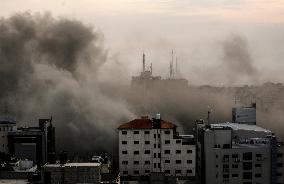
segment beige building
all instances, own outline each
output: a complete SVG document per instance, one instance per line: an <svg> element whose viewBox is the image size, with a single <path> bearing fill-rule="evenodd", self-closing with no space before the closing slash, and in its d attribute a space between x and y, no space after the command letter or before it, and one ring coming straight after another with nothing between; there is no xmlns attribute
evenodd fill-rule
<svg viewBox="0 0 284 184"><path fill-rule="evenodd" d="M186 177L190 178L195 176L195 150L194 137L191 135L179 135L176 124L160 119L159 114L156 118L150 119L147 116L139 118L123 124L118 127L119 133L119 167L121 176L133 176L135 177L148 175L151 173L165 173L166 176L173 176Z"/></svg>

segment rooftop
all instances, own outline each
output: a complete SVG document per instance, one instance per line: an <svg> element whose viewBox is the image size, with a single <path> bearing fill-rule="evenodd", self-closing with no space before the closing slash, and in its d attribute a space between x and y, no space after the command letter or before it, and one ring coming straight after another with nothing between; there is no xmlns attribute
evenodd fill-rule
<svg viewBox="0 0 284 184"><path fill-rule="evenodd" d="M226 122L226 123L211 124L211 128L226 127L228 127L235 131L240 130L244 130L253 131L262 132L271 133L271 131L263 128L256 125L241 124L235 123Z"/></svg>
<svg viewBox="0 0 284 184"><path fill-rule="evenodd" d="M148 116L144 116L139 119L135 119L129 122L123 124L118 127L118 129L152 129L153 127L153 119L149 119ZM171 129L176 128L176 125L172 123L161 119L161 129Z"/></svg>
<svg viewBox="0 0 284 184"><path fill-rule="evenodd" d="M45 167L99 167L100 165L100 163L94 163L88 162L86 163L68 163L61 165L63 164L47 164L43 166Z"/></svg>
<svg viewBox="0 0 284 184"><path fill-rule="evenodd" d="M0 124L16 124L16 120L13 118L9 116L2 116L1 114L0 119Z"/></svg>

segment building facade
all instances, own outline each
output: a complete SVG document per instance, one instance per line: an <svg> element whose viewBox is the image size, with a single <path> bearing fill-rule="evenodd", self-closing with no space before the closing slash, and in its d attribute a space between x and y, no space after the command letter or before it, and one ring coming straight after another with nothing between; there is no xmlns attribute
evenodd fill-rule
<svg viewBox="0 0 284 184"><path fill-rule="evenodd" d="M119 135L119 167L121 176L143 176L148 175L151 173L163 173L167 176L194 177L195 175L195 150L194 137L191 135L180 135L176 130L177 126L170 122L160 119L159 117L150 119L146 116L139 119L135 119L127 123L120 125L118 129Z"/></svg>
<svg viewBox="0 0 284 184"><path fill-rule="evenodd" d="M277 141L277 138L273 135L271 131L262 128L255 125L233 123L207 124L202 121L196 121L196 135L197 157L197 173L201 184L221 183L236 184L283 184L283 144Z"/></svg>
<svg viewBox="0 0 284 184"><path fill-rule="evenodd" d="M9 151L8 146L8 133L11 132L15 132L17 130L16 125L16 121L11 118L10 118L6 116L2 116L1 118L0 116L0 153L8 154Z"/></svg>
<svg viewBox="0 0 284 184"><path fill-rule="evenodd" d="M99 163L67 163L63 164L47 164L42 167L41 174L41 179L43 184L58 184L58 183L62 184L66 183L70 184L85 183L100 184L101 180L101 176L100 171L101 164Z"/></svg>

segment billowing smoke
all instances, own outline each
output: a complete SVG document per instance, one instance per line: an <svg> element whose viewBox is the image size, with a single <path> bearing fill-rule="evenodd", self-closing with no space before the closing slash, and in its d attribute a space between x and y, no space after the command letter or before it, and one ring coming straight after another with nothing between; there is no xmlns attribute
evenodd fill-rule
<svg viewBox="0 0 284 184"><path fill-rule="evenodd" d="M119 75L126 71L120 64L115 55L110 55L104 45L104 38L102 33L94 28L85 25L78 21L62 18L55 18L48 14L37 14L21 13L0 20L0 81L1 85L0 98L0 104L8 104L9 113L16 117L24 125L35 124L37 118L45 118L52 115L56 127L57 145L57 150L66 149L73 152L115 151L117 129L119 124L130 120L141 115L153 115L160 112L163 118L174 122L182 126L186 133L190 133L195 119L206 119L208 107L213 109L210 119L211 123L231 120L231 108L234 104L234 98L242 96L250 100L247 104L244 99L241 103L248 105L252 97L257 98L268 94L257 96L257 91L264 91L257 88L253 89L224 87L164 85L151 88L134 89L130 86L119 85ZM225 71L223 77L232 81L237 81L240 77L245 76L245 80L254 80L258 73L253 64L247 43L242 36L234 35L225 41L223 47ZM102 81L101 74L105 77L109 76L108 80ZM262 114L264 118L269 116Z"/></svg>
<svg viewBox="0 0 284 184"><path fill-rule="evenodd" d="M86 151L91 150L111 150L115 132L115 123L123 121L133 116L124 100L112 99L101 92L101 86L97 80L97 74L100 66L106 62L108 55L103 43L103 35L91 27L84 25L80 22L75 20L61 19L54 18L48 14L32 15L28 13L21 13L0 21L0 58L1 62L0 77L1 88L0 95L1 104L8 104L9 113L13 114L17 119L30 125L38 118L53 116L57 130L57 141L60 149L78 150L82 149Z"/></svg>
<svg viewBox="0 0 284 184"><path fill-rule="evenodd" d="M255 66L254 65L250 50L247 43L246 38L240 35L234 34L232 34L224 41L223 46L223 52L224 54L223 59L224 71L225 75L229 81L229 82L242 81L246 81L246 83L254 83L254 85L257 81L257 76L258 72Z"/></svg>

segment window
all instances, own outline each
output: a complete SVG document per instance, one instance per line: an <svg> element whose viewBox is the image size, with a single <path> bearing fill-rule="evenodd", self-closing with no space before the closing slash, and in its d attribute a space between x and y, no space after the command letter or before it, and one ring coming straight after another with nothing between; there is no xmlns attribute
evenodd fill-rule
<svg viewBox="0 0 284 184"><path fill-rule="evenodd" d="M160 144L158 144L158 148L160 148Z"/></svg>
<svg viewBox="0 0 284 184"><path fill-rule="evenodd" d="M257 167L261 167L261 164L255 164L256 169Z"/></svg>
<svg viewBox="0 0 284 184"><path fill-rule="evenodd" d="M190 173L192 173L192 170L187 170L186 172L189 174Z"/></svg>
<svg viewBox="0 0 284 184"><path fill-rule="evenodd" d="M277 173L276 176L282 176L282 173Z"/></svg>
<svg viewBox="0 0 284 184"><path fill-rule="evenodd" d="M158 153L158 158L161 158L161 153Z"/></svg>
<svg viewBox="0 0 284 184"><path fill-rule="evenodd" d="M223 178L229 178L229 174L223 174Z"/></svg>
<svg viewBox="0 0 284 184"><path fill-rule="evenodd" d="M150 173L150 170L145 170L145 173Z"/></svg>
<svg viewBox="0 0 284 184"><path fill-rule="evenodd" d="M145 150L144 154L150 154L150 150Z"/></svg>
<svg viewBox="0 0 284 184"><path fill-rule="evenodd" d="M244 162L243 165L243 170L251 170L252 168L252 163L250 162Z"/></svg>
<svg viewBox="0 0 284 184"><path fill-rule="evenodd" d="M154 138L156 138L156 134L154 134Z"/></svg>
<svg viewBox="0 0 284 184"><path fill-rule="evenodd" d="M128 154L127 151L122 151L122 154Z"/></svg>
<svg viewBox="0 0 284 184"><path fill-rule="evenodd" d="M165 163L170 163L170 160L165 160Z"/></svg>
<svg viewBox="0 0 284 184"><path fill-rule="evenodd" d="M160 138L160 134L158 134L158 138Z"/></svg>
<svg viewBox="0 0 284 184"><path fill-rule="evenodd" d="M181 150L176 150L176 154L181 154Z"/></svg>
<svg viewBox="0 0 284 184"><path fill-rule="evenodd" d="M256 157L262 157L262 154L256 154Z"/></svg>
<svg viewBox="0 0 284 184"><path fill-rule="evenodd" d="M250 172L244 172L243 175L243 179L252 179L252 173Z"/></svg>
<svg viewBox="0 0 284 184"><path fill-rule="evenodd" d="M192 162L192 160L187 160L187 164L191 164Z"/></svg>
<svg viewBox="0 0 284 184"><path fill-rule="evenodd" d="M181 170L175 170L176 175L177 174L181 174Z"/></svg>
<svg viewBox="0 0 284 184"><path fill-rule="evenodd" d="M278 153L277 156L278 158L282 158L283 156L283 154L282 153Z"/></svg>
<svg viewBox="0 0 284 184"><path fill-rule="evenodd" d="M134 141L134 144L139 144L139 141Z"/></svg>
<svg viewBox="0 0 284 184"><path fill-rule="evenodd" d="M134 161L133 164L135 165L139 165L139 161Z"/></svg>
<svg viewBox="0 0 284 184"><path fill-rule="evenodd" d="M165 170L166 175L167 174L170 174L170 170Z"/></svg>
<svg viewBox="0 0 284 184"><path fill-rule="evenodd" d="M252 160L252 153L250 152L245 152L247 153L243 153L243 160Z"/></svg>
<svg viewBox="0 0 284 184"><path fill-rule="evenodd" d="M128 171L123 171L123 174L126 175L128 174Z"/></svg>
<svg viewBox="0 0 284 184"><path fill-rule="evenodd" d="M176 160L176 164L181 164L181 160Z"/></svg>
<svg viewBox="0 0 284 184"><path fill-rule="evenodd" d="M181 140L176 140L176 144L180 144L181 142Z"/></svg>
<svg viewBox="0 0 284 184"><path fill-rule="evenodd" d="M232 174L233 179L234 178L236 178L240 175L236 174Z"/></svg>
<svg viewBox="0 0 284 184"><path fill-rule="evenodd" d="M150 144L150 141L145 141L145 144Z"/></svg>
<svg viewBox="0 0 284 184"><path fill-rule="evenodd" d="M145 165L150 165L150 161L145 161Z"/></svg>
<svg viewBox="0 0 284 184"><path fill-rule="evenodd" d="M238 154L234 154L233 153L232 158L238 158Z"/></svg>
<svg viewBox="0 0 284 184"><path fill-rule="evenodd" d="M164 130L165 134L170 134L170 132L171 131L167 130L165 132Z"/></svg>
<svg viewBox="0 0 284 184"><path fill-rule="evenodd" d="M139 151L134 151L134 155L139 155Z"/></svg>
<svg viewBox="0 0 284 184"><path fill-rule="evenodd" d="M150 131L144 131L144 134L150 134Z"/></svg>
<svg viewBox="0 0 284 184"><path fill-rule="evenodd" d="M187 150L187 153L190 154L192 153L192 150Z"/></svg>
<svg viewBox="0 0 284 184"><path fill-rule="evenodd" d="M122 165L128 165L128 161L122 161Z"/></svg>
<svg viewBox="0 0 284 184"><path fill-rule="evenodd" d="M161 164L159 162L158 164L158 168L161 168Z"/></svg>
<svg viewBox="0 0 284 184"><path fill-rule="evenodd" d="M154 153L154 158L156 158L156 153Z"/></svg>
<svg viewBox="0 0 284 184"><path fill-rule="evenodd" d="M230 144L223 144L223 148L225 149L230 148Z"/></svg>
<svg viewBox="0 0 284 184"><path fill-rule="evenodd" d="M164 153L166 154L170 154L170 150L165 150Z"/></svg>
<svg viewBox="0 0 284 184"><path fill-rule="evenodd" d="M137 175L139 175L139 170L134 170L134 174Z"/></svg>
<svg viewBox="0 0 284 184"><path fill-rule="evenodd" d="M156 168L156 163L154 163L154 168Z"/></svg>
<svg viewBox="0 0 284 184"><path fill-rule="evenodd" d="M156 144L154 144L154 148L156 148Z"/></svg>
<svg viewBox="0 0 284 184"><path fill-rule="evenodd" d="M232 168L238 168L238 164L232 164Z"/></svg>
<svg viewBox="0 0 284 184"><path fill-rule="evenodd" d="M170 144L170 140L165 140L165 144Z"/></svg>
<svg viewBox="0 0 284 184"><path fill-rule="evenodd" d="M127 135L127 131L122 131L122 135Z"/></svg>
<svg viewBox="0 0 284 184"><path fill-rule="evenodd" d="M283 163L277 163L277 167L283 167Z"/></svg>
<svg viewBox="0 0 284 184"><path fill-rule="evenodd" d="M134 134L139 134L139 131L134 131Z"/></svg>
<svg viewBox="0 0 284 184"><path fill-rule="evenodd" d="M122 141L122 144L127 144L127 141Z"/></svg>
<svg viewBox="0 0 284 184"><path fill-rule="evenodd" d="M260 173L256 173L255 176L256 178L260 178L261 176L261 174Z"/></svg>

